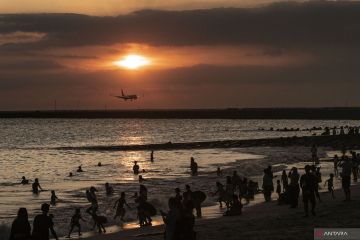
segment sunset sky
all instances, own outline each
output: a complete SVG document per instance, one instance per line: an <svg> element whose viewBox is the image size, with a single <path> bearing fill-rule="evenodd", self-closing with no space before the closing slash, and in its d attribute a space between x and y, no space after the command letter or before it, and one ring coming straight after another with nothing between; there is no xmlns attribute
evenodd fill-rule
<svg viewBox="0 0 360 240"><path fill-rule="evenodd" d="M133 109L164 108L216 108L239 107L312 107L335 106L360 106L360 3L355 1L343 1L275 2L264 0L227 0L192 1L182 0L48 0L0 0L0 110L37 110L52 109L55 99L59 109ZM121 89L130 94L139 94L139 100L132 102L125 102L111 96L121 94Z"/></svg>

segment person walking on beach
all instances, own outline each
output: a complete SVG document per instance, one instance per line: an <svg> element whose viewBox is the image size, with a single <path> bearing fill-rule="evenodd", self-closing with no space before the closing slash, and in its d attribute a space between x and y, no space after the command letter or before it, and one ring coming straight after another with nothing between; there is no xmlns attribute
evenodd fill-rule
<svg viewBox="0 0 360 240"><path fill-rule="evenodd" d="M116 208L116 213L114 217L115 220L119 215L122 222L123 220L124 222L124 218L126 211L124 206L126 205L129 209L130 207L127 203L125 197L126 195L124 191L123 193L122 191L121 196L118 200L117 199L114 205L114 208Z"/></svg>
<svg viewBox="0 0 360 240"><path fill-rule="evenodd" d="M35 180L33 184L32 185L32 191L34 194L38 194L39 192L39 188L42 192L43 190L40 185L38 178L35 178Z"/></svg>
<svg viewBox="0 0 360 240"><path fill-rule="evenodd" d="M350 189L351 179L352 166L353 167L352 161L349 160L347 156L345 156L343 161L340 162L339 165L342 169L341 175L342 181L342 187L344 191L345 195L345 201L350 201L350 197L351 193Z"/></svg>
<svg viewBox="0 0 360 240"><path fill-rule="evenodd" d="M41 207L42 214L37 215L34 219L33 226L32 239L37 240L49 240L49 229L56 240L58 240L57 234L56 233L54 229L54 224L51 217L49 216L48 215L50 205L46 203L43 203Z"/></svg>
<svg viewBox="0 0 360 240"><path fill-rule="evenodd" d="M28 213L26 208L20 208L18 211L17 217L15 219L12 224L11 228L10 237L9 239L12 240L31 240L31 227L28 218Z"/></svg>
<svg viewBox="0 0 360 240"><path fill-rule="evenodd" d="M283 185L283 192L287 191L288 185L288 177L286 171L287 170L283 170L282 172L281 181Z"/></svg>
<svg viewBox="0 0 360 240"><path fill-rule="evenodd" d="M332 198L334 199L335 198L334 191L334 185L333 181L334 179L334 175L332 172L330 175L330 178L325 181L324 186L325 188L327 183L328 185L328 192L332 194Z"/></svg>
<svg viewBox="0 0 360 240"><path fill-rule="evenodd" d="M140 168L138 164L137 165L137 161L134 161L133 172L135 175L139 174L139 170Z"/></svg>
<svg viewBox="0 0 360 240"><path fill-rule="evenodd" d="M297 208L298 206L298 201L300 189L299 184L300 175L299 174L296 167L293 167L289 173L290 182L289 189L289 193L291 205L291 208Z"/></svg>
<svg viewBox="0 0 360 240"><path fill-rule="evenodd" d="M67 238L70 238L70 234L71 234L75 226L76 227L78 228L78 236L79 236L83 235L81 233L81 229L80 220L84 221L85 222L86 222L82 217L80 213L80 208L76 208L75 210L75 214L73 215L71 219L70 228Z"/></svg>
<svg viewBox="0 0 360 240"><path fill-rule="evenodd" d="M310 172L311 168L308 164L305 167L305 174L301 176L300 183L300 184L302 191L304 206L305 213L305 217L308 217L309 205L309 201L311 205L311 212L314 217L315 215L315 205L316 207L315 193L316 185L318 185L318 182L316 176Z"/></svg>
<svg viewBox="0 0 360 240"><path fill-rule="evenodd" d="M87 199L91 204L91 205L86 211L89 215L93 215L98 209L98 204L97 197L95 192L97 191L95 187L91 186L93 187L90 187L90 191L86 191L86 195Z"/></svg>
<svg viewBox="0 0 360 240"><path fill-rule="evenodd" d="M160 211L161 215L162 215L163 221L165 224L165 231L164 236L165 234L165 240L174 240L179 238L179 233L180 213L180 209L177 208L177 206L175 198L171 197L168 202L169 209L168 213L166 213L162 211Z"/></svg>
<svg viewBox="0 0 360 240"><path fill-rule="evenodd" d="M317 181L317 184L315 186L315 195L318 200L321 203L322 202L320 197L319 190L319 183L323 182L322 181L320 170L320 167L316 168L315 164L314 166L313 164L311 167L311 173L314 174L315 177Z"/></svg>
<svg viewBox="0 0 360 240"><path fill-rule="evenodd" d="M191 157L190 161L191 159L190 167L191 171L191 175L196 176L198 173L198 165L195 161L193 157Z"/></svg>

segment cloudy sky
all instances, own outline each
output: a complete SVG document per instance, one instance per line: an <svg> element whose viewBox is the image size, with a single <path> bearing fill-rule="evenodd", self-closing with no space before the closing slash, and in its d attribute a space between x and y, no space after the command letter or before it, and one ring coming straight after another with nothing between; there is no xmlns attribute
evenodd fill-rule
<svg viewBox="0 0 360 240"><path fill-rule="evenodd" d="M360 2L346 1L273 2L265 0L224 1L150 0L76 0L69 1L55 0L50 1L34 0L0 0L0 110L31 110L52 109L55 99L59 109L74 109L185 108L268 107L312 107L335 106L360 106ZM124 102L111 96L120 93L122 88L127 93L137 93L140 97L136 102ZM130 55L137 55L145 64L134 69L132 64L138 63L122 61Z"/></svg>

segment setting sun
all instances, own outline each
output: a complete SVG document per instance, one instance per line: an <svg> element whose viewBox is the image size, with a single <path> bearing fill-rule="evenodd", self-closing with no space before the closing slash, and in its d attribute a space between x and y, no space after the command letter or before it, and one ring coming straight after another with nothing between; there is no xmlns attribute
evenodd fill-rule
<svg viewBox="0 0 360 240"><path fill-rule="evenodd" d="M137 55L131 54L133 55L128 55L126 56L121 60L115 62L114 64L117 66L126 68L131 69L137 69L150 63L150 61L144 57L139 55Z"/></svg>

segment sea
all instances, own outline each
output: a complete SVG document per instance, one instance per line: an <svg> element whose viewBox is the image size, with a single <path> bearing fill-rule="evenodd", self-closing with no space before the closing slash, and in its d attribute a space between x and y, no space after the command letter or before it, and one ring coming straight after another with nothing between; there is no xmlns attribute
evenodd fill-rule
<svg viewBox="0 0 360 240"><path fill-rule="evenodd" d="M89 205L85 197L85 190L92 186L98 188L100 211L104 214L112 217L113 213L112 205L122 191L126 192L130 203L139 186L138 177L132 173L133 162L137 161L140 166L149 193L149 197L154 205L165 206L168 196L176 186L182 188L184 183L192 183L196 188L196 179L190 176L189 169L190 157L194 157L199 166L199 177L214 174L218 166L224 169L240 160L255 160L260 161L266 157L262 154L250 153L239 148L215 149L154 151L154 162L150 161L150 151L100 151L86 150L79 148L85 146L101 146L132 145L162 143L195 142L206 141L252 139L314 135L321 134L321 130L307 131L313 127L360 126L360 121L350 120L260 120L188 119L0 119L0 233L6 231L16 215L19 207L27 207L30 219L39 213L40 204L50 201L50 191L54 189L59 199L58 204L49 210L55 214L54 220L60 233L65 235L74 208L79 207L85 210ZM25 185L19 184L23 175L32 182L37 177L43 190L38 196L31 193L31 184ZM104 185L107 181L115 190L114 196L108 198L104 193ZM129 221L136 220L135 209L126 214ZM298 128L305 131L276 131L285 128ZM77 166L81 166L84 172L76 173ZM60 147L79 147L65 150ZM249 171L246 175L251 176L253 172ZM69 172L73 172L73 177L69 177ZM268 131L272 127L275 131ZM97 166L100 161L102 166Z"/></svg>

